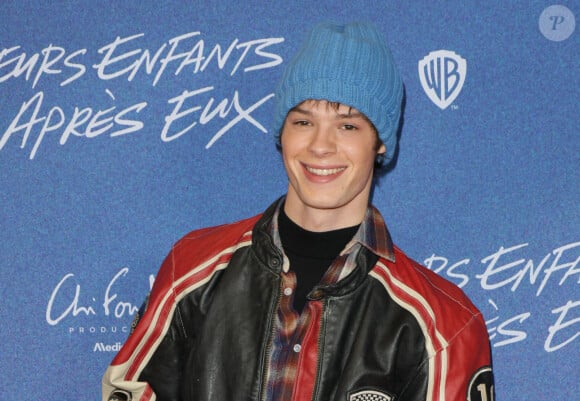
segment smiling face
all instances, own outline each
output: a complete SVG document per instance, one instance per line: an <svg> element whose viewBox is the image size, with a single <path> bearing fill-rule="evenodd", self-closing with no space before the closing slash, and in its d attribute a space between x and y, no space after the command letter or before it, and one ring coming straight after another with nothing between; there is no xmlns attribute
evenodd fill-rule
<svg viewBox="0 0 580 401"><path fill-rule="evenodd" d="M281 138L282 155L289 181L288 191L285 206L285 212L292 220L304 228L313 231L324 231L356 225L361 222L368 205L375 161L377 154L385 152L385 147L378 139L376 131L368 119L356 109L341 104L337 107L326 101L306 100L288 112L282 131Z"/></svg>

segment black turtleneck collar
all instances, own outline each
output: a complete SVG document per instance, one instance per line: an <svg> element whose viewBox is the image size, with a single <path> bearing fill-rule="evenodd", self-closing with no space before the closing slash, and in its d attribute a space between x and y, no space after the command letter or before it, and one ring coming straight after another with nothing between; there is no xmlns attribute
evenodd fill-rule
<svg viewBox="0 0 580 401"><path fill-rule="evenodd" d="M354 236L360 225L334 230L322 232L315 232L304 229L292 221L286 214L282 205L280 209L278 223L281 242L286 253L292 253L303 257L317 259L333 259L337 257L347 244Z"/></svg>

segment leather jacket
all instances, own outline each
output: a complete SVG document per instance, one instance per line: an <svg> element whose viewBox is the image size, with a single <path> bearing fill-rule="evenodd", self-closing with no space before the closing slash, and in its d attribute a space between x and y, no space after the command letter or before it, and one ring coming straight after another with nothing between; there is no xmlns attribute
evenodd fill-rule
<svg viewBox="0 0 580 401"><path fill-rule="evenodd" d="M232 224L193 231L177 242L163 263L149 297L146 309L121 350L108 368L103 379L103 400L260 401L265 397L268 355L273 335L273 323L281 293L282 252L275 245L267 231L275 209L273 204L264 214ZM339 401L377 400L382 401L408 401L431 400L448 401L493 399L493 379L488 334L481 315L459 288L413 261L395 247L393 261L378 256L362 246L357 256L357 266L352 273L331 286L314 288L310 295L308 305L316 317L309 335L303 344L292 400Z"/></svg>

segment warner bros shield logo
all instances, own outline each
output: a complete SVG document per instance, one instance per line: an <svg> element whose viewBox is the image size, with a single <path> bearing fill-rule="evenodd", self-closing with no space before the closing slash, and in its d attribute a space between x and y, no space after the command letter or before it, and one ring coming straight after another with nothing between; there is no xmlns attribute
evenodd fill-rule
<svg viewBox="0 0 580 401"><path fill-rule="evenodd" d="M446 50L437 50L430 53L418 62L418 70L421 84L425 92L432 102L443 110L447 108L456 99L460 92L465 81L467 66L466 60L459 55L452 51Z"/></svg>

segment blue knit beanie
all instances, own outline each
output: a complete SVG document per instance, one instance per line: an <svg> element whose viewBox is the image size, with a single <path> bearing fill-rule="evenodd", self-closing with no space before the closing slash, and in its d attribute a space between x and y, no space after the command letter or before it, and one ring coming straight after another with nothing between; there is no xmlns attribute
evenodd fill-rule
<svg viewBox="0 0 580 401"><path fill-rule="evenodd" d="M287 65L276 92L276 101L274 122L278 133L281 129L289 110L307 99L324 100L341 103L355 108L366 116L373 124L386 148L385 163L393 157L397 142L396 133L400 118L403 89L402 80L391 53L382 35L373 25L366 23L355 23L340 25L326 22L318 25L311 31L297 54Z"/></svg>

